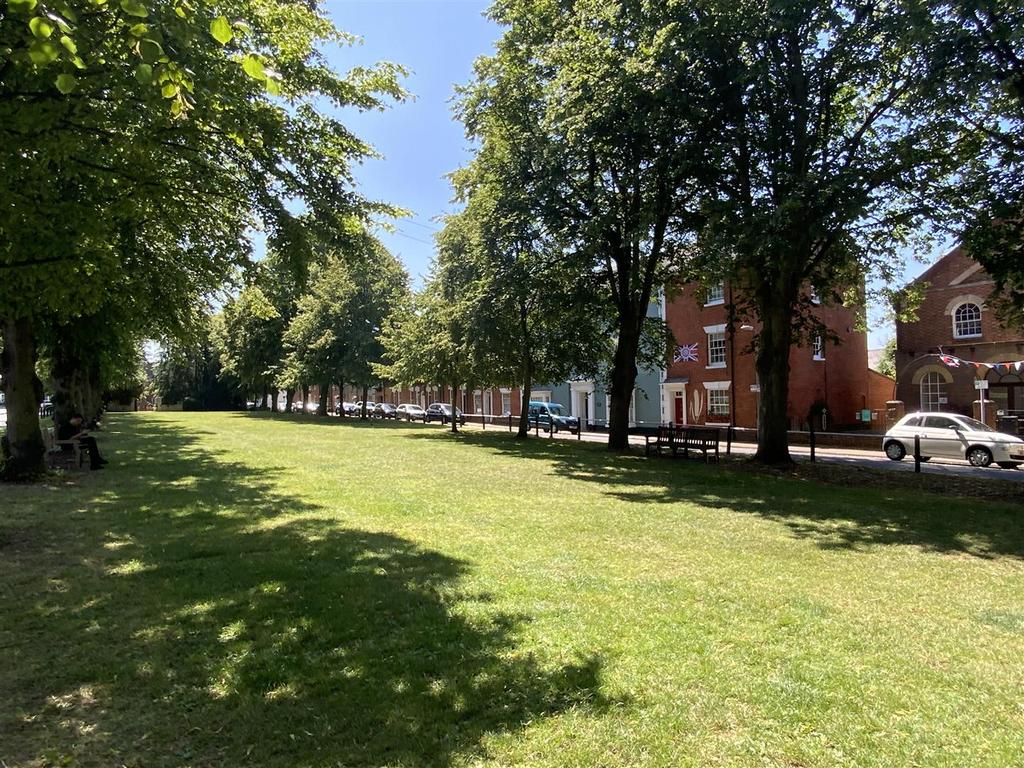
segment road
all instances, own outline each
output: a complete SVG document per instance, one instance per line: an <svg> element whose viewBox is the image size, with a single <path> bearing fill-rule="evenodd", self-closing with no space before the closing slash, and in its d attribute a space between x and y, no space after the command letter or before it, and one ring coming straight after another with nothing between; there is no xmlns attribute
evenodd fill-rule
<svg viewBox="0 0 1024 768"><path fill-rule="evenodd" d="M816 460L820 462L849 465L894 472L914 472L914 461L909 458L896 462L885 457L880 448L876 451L817 447ZM932 458L929 462L921 464L922 473L950 476L981 477L1024 483L1024 468L1009 470L996 467L984 468L975 468L961 461ZM805 446L790 446L790 452L796 461L810 461L810 448ZM756 445L745 443L733 443L732 448L733 453L744 455L754 455ZM582 439L589 442L606 442L607 436L601 433L584 433ZM555 439L577 440L577 436L559 432ZM633 435L631 443L642 447L645 439ZM723 442L721 449L726 449Z"/></svg>

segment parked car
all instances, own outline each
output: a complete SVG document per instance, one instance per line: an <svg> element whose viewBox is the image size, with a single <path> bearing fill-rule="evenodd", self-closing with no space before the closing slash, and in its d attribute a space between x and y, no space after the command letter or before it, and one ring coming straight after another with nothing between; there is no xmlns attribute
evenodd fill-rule
<svg viewBox="0 0 1024 768"><path fill-rule="evenodd" d="M308 413L315 413L319 407L319 403L310 401L312 402L306 402L304 410Z"/></svg>
<svg viewBox="0 0 1024 768"><path fill-rule="evenodd" d="M563 407L559 404L540 401L531 401L528 405L528 414L531 425L539 424L545 431L553 431L557 433L562 429L577 433L579 429L579 418L563 414Z"/></svg>
<svg viewBox="0 0 1024 768"><path fill-rule="evenodd" d="M352 416L357 415L358 411L356 404L349 402L343 402L339 400L336 406L336 411L343 416Z"/></svg>
<svg viewBox="0 0 1024 768"><path fill-rule="evenodd" d="M305 410L305 404L301 401L293 401L292 406L292 413L303 413Z"/></svg>
<svg viewBox="0 0 1024 768"><path fill-rule="evenodd" d="M425 409L421 406L417 404L400 404L396 410L396 418L403 418L408 421L425 419Z"/></svg>
<svg viewBox="0 0 1024 768"><path fill-rule="evenodd" d="M398 419L397 407L390 403L379 403L375 405L374 416L376 417L386 419Z"/></svg>
<svg viewBox="0 0 1024 768"><path fill-rule="evenodd" d="M426 409L423 417L425 422L440 421L443 425L449 423L452 418L452 409L449 404L441 403L432 403ZM456 417L461 425L465 425L466 420L463 413L460 409L456 408Z"/></svg>
<svg viewBox="0 0 1024 768"><path fill-rule="evenodd" d="M920 435L920 451L922 461L937 457L967 460L972 466L985 467L993 463L1003 468L1014 469L1024 462L1024 439L1000 432L977 420L957 414L931 412L909 414L898 421L883 437L882 448L888 458L898 461L914 452L914 437Z"/></svg>

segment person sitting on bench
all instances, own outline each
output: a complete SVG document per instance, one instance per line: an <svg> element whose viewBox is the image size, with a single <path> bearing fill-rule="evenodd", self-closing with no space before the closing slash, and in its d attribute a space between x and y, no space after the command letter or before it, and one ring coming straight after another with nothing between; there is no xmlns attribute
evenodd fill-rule
<svg viewBox="0 0 1024 768"><path fill-rule="evenodd" d="M82 444L88 451L90 459L90 469L95 470L100 469L109 462L100 456L96 440L82 427L83 417L79 413L74 413L67 422L58 429L58 440L63 441L75 440Z"/></svg>

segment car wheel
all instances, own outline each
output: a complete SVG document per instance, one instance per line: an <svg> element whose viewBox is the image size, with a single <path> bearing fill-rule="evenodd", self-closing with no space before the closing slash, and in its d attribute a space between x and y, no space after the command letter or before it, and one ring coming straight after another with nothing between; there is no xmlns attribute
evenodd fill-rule
<svg viewBox="0 0 1024 768"><path fill-rule="evenodd" d="M980 446L976 446L969 449L966 455L967 460L972 466L979 467L988 467L992 462L993 458L991 453L987 448Z"/></svg>
<svg viewBox="0 0 1024 768"><path fill-rule="evenodd" d="M1015 469L1021 465L1017 462L999 462L998 465L1000 468L1007 469Z"/></svg>
<svg viewBox="0 0 1024 768"><path fill-rule="evenodd" d="M889 459L895 461L901 461L906 455L906 450L902 443L895 441L891 441L885 445L884 452Z"/></svg>

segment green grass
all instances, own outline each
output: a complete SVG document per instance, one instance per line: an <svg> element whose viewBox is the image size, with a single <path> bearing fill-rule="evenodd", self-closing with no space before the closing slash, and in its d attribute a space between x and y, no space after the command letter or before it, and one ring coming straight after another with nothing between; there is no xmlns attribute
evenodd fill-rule
<svg viewBox="0 0 1024 768"><path fill-rule="evenodd" d="M6 766L351 766L1004 766L1024 764L1024 528L1019 507L878 488L849 489L677 461L610 456L597 446L539 439L519 445L504 430L451 437L438 427L228 414L112 415L100 443L112 460L110 469L37 486L0 488L0 758Z"/></svg>

